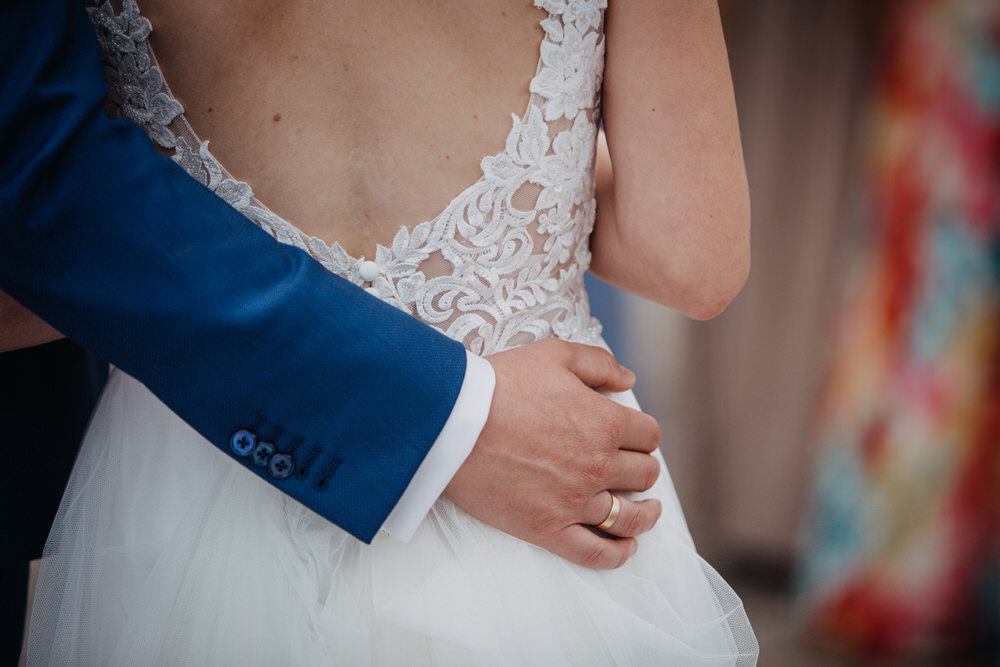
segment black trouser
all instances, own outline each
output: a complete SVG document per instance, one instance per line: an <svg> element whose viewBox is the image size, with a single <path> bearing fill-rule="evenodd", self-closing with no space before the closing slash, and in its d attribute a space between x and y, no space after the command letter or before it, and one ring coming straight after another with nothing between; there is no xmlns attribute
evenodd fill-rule
<svg viewBox="0 0 1000 667"><path fill-rule="evenodd" d="M70 341L63 340L33 348L0 354L0 422L3 426L3 459L5 475L0 487L0 611L3 628L0 633L0 665L17 664L22 638L30 560L40 557L93 407L107 377L107 364L95 359Z"/></svg>
<svg viewBox="0 0 1000 667"><path fill-rule="evenodd" d="M17 566L0 568L0 665L17 665L19 658L24 627L30 566L27 562Z"/></svg>

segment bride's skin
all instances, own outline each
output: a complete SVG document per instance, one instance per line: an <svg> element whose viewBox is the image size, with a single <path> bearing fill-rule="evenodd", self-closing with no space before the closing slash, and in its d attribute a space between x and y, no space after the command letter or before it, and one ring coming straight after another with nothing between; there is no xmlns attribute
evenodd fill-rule
<svg viewBox="0 0 1000 667"><path fill-rule="evenodd" d="M606 18L607 53L602 103L609 154L598 154L598 222L591 240L593 272L619 287L679 310L696 319L708 319L720 313L743 287L750 268L750 205L729 67L717 6L710 0L610 0Z"/></svg>
<svg viewBox="0 0 1000 667"><path fill-rule="evenodd" d="M373 257L375 244L390 242L397 229L434 218L452 199L480 176L479 159L502 150L514 114L523 114L542 36L538 23L545 15L527 0L395 1L338 0L215 0L209 4L175 0L139 0L140 8L153 24L152 44L165 76L195 130L236 177L250 183L259 199L309 234L340 243L351 255ZM606 18L606 69L602 104L608 145L599 156L598 221L592 239L594 273L617 285L703 320L720 312L743 286L749 266L749 206L727 58L716 5L708 0L610 0ZM635 379L603 351L549 339L490 357L498 379L489 419L472 453L445 492L457 505L486 522L589 567L617 567L633 553L636 536L653 526L661 511L658 501L624 502L613 540L595 535L583 526L602 522L610 508L608 490L645 490L655 481L659 466L647 454L658 445L659 429L651 418L613 403L589 388L628 389ZM21 335L56 336L54 330L28 323Z"/></svg>

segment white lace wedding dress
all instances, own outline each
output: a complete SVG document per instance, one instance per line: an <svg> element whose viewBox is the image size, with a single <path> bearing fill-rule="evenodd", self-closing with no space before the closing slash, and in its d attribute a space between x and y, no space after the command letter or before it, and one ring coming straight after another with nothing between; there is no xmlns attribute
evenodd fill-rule
<svg viewBox="0 0 1000 667"><path fill-rule="evenodd" d="M30 629L28 664L327 665L753 665L757 645L738 597L695 551L667 471L648 494L663 500L664 514L652 531L640 537L640 551L620 570L591 572L478 522L441 497L408 545L382 535L367 546L229 461L133 378L115 370L97 410L46 547ZM125 0L119 13L106 2L90 8L111 80L110 110L138 123L191 174L279 240L305 249L332 271L486 355L549 336L601 345L599 324L590 317L582 279L590 260L588 241L595 215L593 172L604 51L603 0L535 0L548 13L529 105L513 122L503 152L482 159L482 175L432 220L401 230L371 259L350 257L338 244L307 237L256 200L248 184L233 179L195 135L158 70L147 40L151 29L132 0ZM630 392L613 398L637 408Z"/></svg>

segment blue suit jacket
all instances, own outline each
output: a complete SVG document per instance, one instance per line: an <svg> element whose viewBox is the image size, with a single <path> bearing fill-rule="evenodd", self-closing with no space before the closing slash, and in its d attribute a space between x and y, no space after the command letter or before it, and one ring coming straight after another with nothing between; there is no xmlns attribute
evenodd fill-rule
<svg viewBox="0 0 1000 667"><path fill-rule="evenodd" d="M142 381L183 419L242 465L363 540L371 539L395 504L448 417L465 373L463 346L330 273L302 251L278 243L156 151L144 133L129 121L109 120L102 111L107 85L93 27L76 0L26 0L0 3L0 287L75 341ZM39 469L23 474L44 474L45 452L38 452Z"/></svg>

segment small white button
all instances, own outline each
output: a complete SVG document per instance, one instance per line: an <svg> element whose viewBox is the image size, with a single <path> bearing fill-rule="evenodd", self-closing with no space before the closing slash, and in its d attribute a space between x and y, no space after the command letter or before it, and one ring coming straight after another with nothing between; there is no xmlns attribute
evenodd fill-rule
<svg viewBox="0 0 1000 667"><path fill-rule="evenodd" d="M374 261L368 260L361 263L359 270L359 275L362 280L370 282L375 280L379 274L379 266Z"/></svg>

